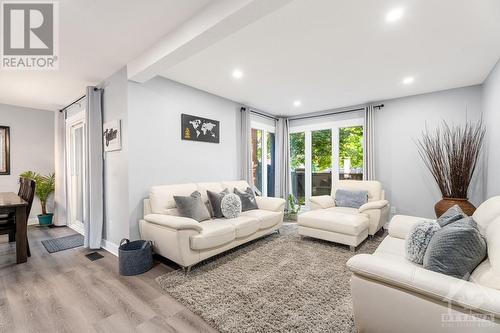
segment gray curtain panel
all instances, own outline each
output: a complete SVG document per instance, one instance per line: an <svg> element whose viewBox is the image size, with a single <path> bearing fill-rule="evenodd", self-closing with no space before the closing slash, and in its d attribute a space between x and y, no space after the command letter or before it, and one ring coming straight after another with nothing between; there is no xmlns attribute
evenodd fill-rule
<svg viewBox="0 0 500 333"><path fill-rule="evenodd" d="M87 87L86 92L86 110L85 114L86 120L87 179L86 184L87 188L86 213L87 219L85 222L84 247L92 249L96 249L100 248L102 239L103 219L103 151L102 118L102 90L91 87Z"/></svg>
<svg viewBox="0 0 500 333"><path fill-rule="evenodd" d="M363 176L364 180L376 180L375 165L375 151L374 134L375 128L374 113L374 109L372 105L370 105L365 107L364 122L364 133L363 137L364 143L364 148L363 152L364 156L363 171Z"/></svg>
<svg viewBox="0 0 500 333"><path fill-rule="evenodd" d="M252 163L252 158L251 135L251 113L249 108L243 107L241 109L241 155L242 153L241 162L241 178L247 182L253 189Z"/></svg>
<svg viewBox="0 0 500 333"><path fill-rule="evenodd" d="M61 112L57 112L55 119L55 178L54 209L54 225L61 226L67 225L67 206L66 183L66 109Z"/></svg>
<svg viewBox="0 0 500 333"><path fill-rule="evenodd" d="M290 190L290 162L289 151L290 153L289 144L289 118L279 117L276 123L276 181L275 190L276 196L287 200Z"/></svg>

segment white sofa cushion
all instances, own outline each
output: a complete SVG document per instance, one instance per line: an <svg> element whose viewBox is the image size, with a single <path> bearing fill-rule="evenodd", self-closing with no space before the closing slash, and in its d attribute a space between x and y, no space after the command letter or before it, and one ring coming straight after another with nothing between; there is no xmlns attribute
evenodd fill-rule
<svg viewBox="0 0 500 333"><path fill-rule="evenodd" d="M219 220L226 221L235 227L236 238L240 238L248 236L254 233L259 230L260 225L260 221L258 219L246 216L241 216L241 215L236 218L230 219L217 219L213 222L221 221Z"/></svg>
<svg viewBox="0 0 500 333"><path fill-rule="evenodd" d="M492 267L489 259L484 260L473 272L470 277L470 281L487 287L495 289L500 290L500 276L496 274Z"/></svg>
<svg viewBox="0 0 500 333"><path fill-rule="evenodd" d="M222 192L224 189L221 183L219 182L206 182L202 183L198 183L196 184L199 192L201 193L202 197L202 198L205 203L208 202L207 190L210 191L218 193Z"/></svg>
<svg viewBox="0 0 500 333"><path fill-rule="evenodd" d="M332 207L326 209L327 211L340 213L357 215L359 212L357 208L345 207Z"/></svg>
<svg viewBox="0 0 500 333"><path fill-rule="evenodd" d="M197 250L201 250L208 249L223 245L230 242L234 240L236 236L236 232L235 228L232 224L224 220L220 219L218 220L212 220L200 222L199 224L202 229L200 233L196 235L190 237L190 245L192 249Z"/></svg>
<svg viewBox="0 0 500 333"><path fill-rule="evenodd" d="M182 196L188 196L192 193L198 189L196 184L192 183L188 184L169 185L153 186L150 192L150 199L151 209L153 213L158 214L164 214L167 209L175 208L176 206L173 196L175 195Z"/></svg>
<svg viewBox="0 0 500 333"><path fill-rule="evenodd" d="M355 214L343 213L329 209L327 210L313 210L299 215L298 222L299 226L307 227L317 229L355 236L360 234L368 229L369 223L368 217L363 214Z"/></svg>
<svg viewBox="0 0 500 333"><path fill-rule="evenodd" d="M478 225L480 231L484 235L490 223L494 221L496 218L500 217L500 196L496 196L489 199L481 204L476 210L472 216L474 220Z"/></svg>
<svg viewBox="0 0 500 333"><path fill-rule="evenodd" d="M335 202L332 196L328 195L323 195L319 196L314 196L309 198L310 205L312 210L321 209L325 209L330 208L335 206Z"/></svg>
<svg viewBox="0 0 500 333"><path fill-rule="evenodd" d="M230 193L234 193L234 188L236 188L241 191L245 191L248 187L250 187L248 183L245 181L242 180L238 181L223 181L222 184L223 188L228 188L228 189Z"/></svg>
<svg viewBox="0 0 500 333"><path fill-rule="evenodd" d="M383 199L382 188L382 184L377 181L368 181L346 180L340 180L335 182L331 193L333 198L335 198L335 194L338 189L351 190L359 191L363 190L368 192L368 201L372 201L379 200Z"/></svg>
<svg viewBox="0 0 500 333"><path fill-rule="evenodd" d="M276 212L258 209L259 210L252 210L241 213L241 216L256 218L259 222L259 229L265 229L270 228L281 222L282 216L282 212Z"/></svg>

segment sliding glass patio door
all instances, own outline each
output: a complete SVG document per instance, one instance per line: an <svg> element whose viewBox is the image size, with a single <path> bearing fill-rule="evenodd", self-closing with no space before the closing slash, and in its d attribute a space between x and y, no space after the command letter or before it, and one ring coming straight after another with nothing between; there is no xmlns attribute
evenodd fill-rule
<svg viewBox="0 0 500 333"><path fill-rule="evenodd" d="M340 179L350 179L361 180L363 163L363 119L351 119L342 121L311 125L291 127L290 134L290 166L291 192L301 205L307 205L307 200L310 196L330 195L334 182Z"/></svg>

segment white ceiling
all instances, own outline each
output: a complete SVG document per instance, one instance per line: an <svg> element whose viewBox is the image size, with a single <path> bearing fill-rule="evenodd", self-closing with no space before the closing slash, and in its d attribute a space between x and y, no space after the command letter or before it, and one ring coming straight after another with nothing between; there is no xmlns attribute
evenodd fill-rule
<svg viewBox="0 0 500 333"><path fill-rule="evenodd" d="M85 86L97 84L124 66L163 36L171 31L206 5L211 0L150 0L146 1L128 0L59 0L60 22L60 65L58 71L0 71L0 103L10 104L51 110L55 110L69 103L84 93Z"/></svg>
<svg viewBox="0 0 500 333"><path fill-rule="evenodd" d="M500 56L500 0L424 0L295 0L181 62L162 71L161 75L186 84L274 114L291 115L440 90L482 83ZM403 7L406 12L400 21L390 24L385 22L385 14L394 7ZM234 80L230 74L237 67L245 73L241 80ZM402 79L414 75L415 81L410 85L402 85ZM293 107L293 100L302 100L302 107Z"/></svg>

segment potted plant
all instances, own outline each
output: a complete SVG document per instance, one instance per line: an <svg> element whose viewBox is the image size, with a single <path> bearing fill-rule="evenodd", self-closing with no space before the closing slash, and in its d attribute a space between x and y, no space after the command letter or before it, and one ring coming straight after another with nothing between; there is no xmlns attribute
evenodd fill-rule
<svg viewBox="0 0 500 333"><path fill-rule="evenodd" d="M288 199L288 209L286 215L286 219L289 220L293 221L297 221L297 215L300 210L300 204L298 204L296 199L295 198L292 194L289 194Z"/></svg>
<svg viewBox="0 0 500 333"><path fill-rule="evenodd" d="M50 195L54 192L55 188L55 174L53 173L45 176L32 171L28 171L21 174L21 177L30 179L34 181L36 185L35 190L35 195L39 198L41 205L42 210L42 214L38 214L39 224L45 226L52 224L53 217L53 213L47 213L47 201Z"/></svg>
<svg viewBox="0 0 500 333"><path fill-rule="evenodd" d="M456 125L450 126L444 119L441 124L435 131L431 132L426 128L422 134L422 138L417 141L418 150L421 157L434 178L442 194L442 200L435 204L435 212L437 217L441 216L446 210L456 204L469 216L475 211L475 207L468 201L468 189L477 166L477 162L483 145L485 131L482 120L475 122L468 121L463 125Z"/></svg>

